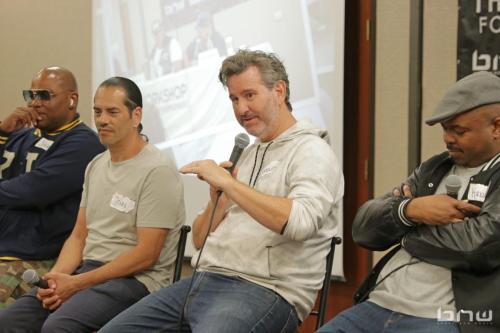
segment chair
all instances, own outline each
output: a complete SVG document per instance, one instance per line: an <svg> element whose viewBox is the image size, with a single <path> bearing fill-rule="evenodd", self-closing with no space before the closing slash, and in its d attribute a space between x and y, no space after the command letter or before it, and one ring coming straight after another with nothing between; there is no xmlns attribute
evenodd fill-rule
<svg viewBox="0 0 500 333"><path fill-rule="evenodd" d="M329 292L331 277L331 271L332 269L335 250L335 246L341 243L342 239L339 237L333 237L331 241L331 248L329 253L326 259L326 270L325 275L320 293L320 302L318 311L311 311L310 315L314 315L317 316L316 327L317 331L324 323L324 319L326 310L327 302Z"/></svg>
<svg viewBox="0 0 500 333"><path fill-rule="evenodd" d="M187 236L190 231L191 231L191 227L188 225L183 225L181 228L179 240L177 250L177 254L175 264L175 268L173 278L173 282L175 282L179 280L181 276L182 268L184 257L186 242Z"/></svg>

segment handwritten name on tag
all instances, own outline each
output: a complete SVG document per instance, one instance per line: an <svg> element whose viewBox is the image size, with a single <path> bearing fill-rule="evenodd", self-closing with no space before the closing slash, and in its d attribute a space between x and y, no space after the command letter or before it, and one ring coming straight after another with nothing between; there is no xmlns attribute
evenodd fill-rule
<svg viewBox="0 0 500 333"><path fill-rule="evenodd" d="M47 138L41 138L35 145L35 147L41 148L41 149L45 150L45 151L49 149L50 147L54 142L54 141L46 139Z"/></svg>
<svg viewBox="0 0 500 333"><path fill-rule="evenodd" d="M470 186L467 199L470 201L484 202L485 200L488 189L488 186L481 184L470 184Z"/></svg>
<svg viewBox="0 0 500 333"><path fill-rule="evenodd" d="M270 174L276 169L279 163L279 161L274 160L276 161L271 161L268 165L264 167L261 173L261 177L266 176L264 175Z"/></svg>
<svg viewBox="0 0 500 333"><path fill-rule="evenodd" d="M116 209L121 212L127 213L133 210L135 206L135 201L134 201L129 198L125 196L115 192L111 200L110 206Z"/></svg>

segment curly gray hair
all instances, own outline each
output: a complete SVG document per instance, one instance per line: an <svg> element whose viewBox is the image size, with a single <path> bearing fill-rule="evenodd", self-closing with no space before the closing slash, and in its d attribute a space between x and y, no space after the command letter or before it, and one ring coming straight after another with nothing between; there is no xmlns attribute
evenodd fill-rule
<svg viewBox="0 0 500 333"><path fill-rule="evenodd" d="M233 55L228 57L223 61L219 74L219 80L226 88L228 80L231 76L240 74L246 70L249 66L255 66L259 69L264 85L269 89L273 88L278 81L284 81L286 88L285 102L289 111L292 111L292 107L289 100L290 94L288 75L282 61L274 54L261 51L241 50L241 49Z"/></svg>

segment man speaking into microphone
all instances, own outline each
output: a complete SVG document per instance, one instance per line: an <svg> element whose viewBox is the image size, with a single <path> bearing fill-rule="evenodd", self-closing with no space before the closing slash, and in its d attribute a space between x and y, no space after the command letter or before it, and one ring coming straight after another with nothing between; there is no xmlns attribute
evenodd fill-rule
<svg viewBox="0 0 500 333"><path fill-rule="evenodd" d="M369 201L360 208L353 223L353 238L360 245L371 250L384 250L396 245L376 266L356 294L355 299L358 304L340 314L317 332L344 332L357 333L408 332L477 333L498 332L500 328L500 312L498 290L500 275L500 79L488 72L478 72L461 79L448 90L432 116L425 121L430 125L440 123L447 151L432 157L424 162L397 188L383 196Z"/></svg>
<svg viewBox="0 0 500 333"><path fill-rule="evenodd" d="M236 333L241 332L294 332L299 322L307 316L312 307L324 276L326 259L339 219L339 205L344 186L340 166L326 139L327 133L306 122L296 120L291 112L289 81L283 64L275 55L257 51L241 50L223 62L219 75L220 81L228 90L236 119L247 132L256 137L256 142L244 150L232 174L227 171L234 163L228 162L218 165L212 160L196 161L181 168L180 172L195 174L210 185L210 201L193 223L193 242L199 251L193 258L193 264L199 259L199 271L191 278L184 279L145 298L110 322L99 332L135 332L163 330L170 332Z"/></svg>

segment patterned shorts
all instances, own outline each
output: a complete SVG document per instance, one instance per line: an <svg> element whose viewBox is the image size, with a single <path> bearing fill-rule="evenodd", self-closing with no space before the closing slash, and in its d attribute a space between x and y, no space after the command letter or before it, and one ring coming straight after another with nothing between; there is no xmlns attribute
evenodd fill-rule
<svg viewBox="0 0 500 333"><path fill-rule="evenodd" d="M50 270L54 264L54 260L34 261L10 260L0 260L0 309L4 308L13 303L18 298L30 290L32 286L25 283L21 278L23 272L28 269L34 269L41 277Z"/></svg>

